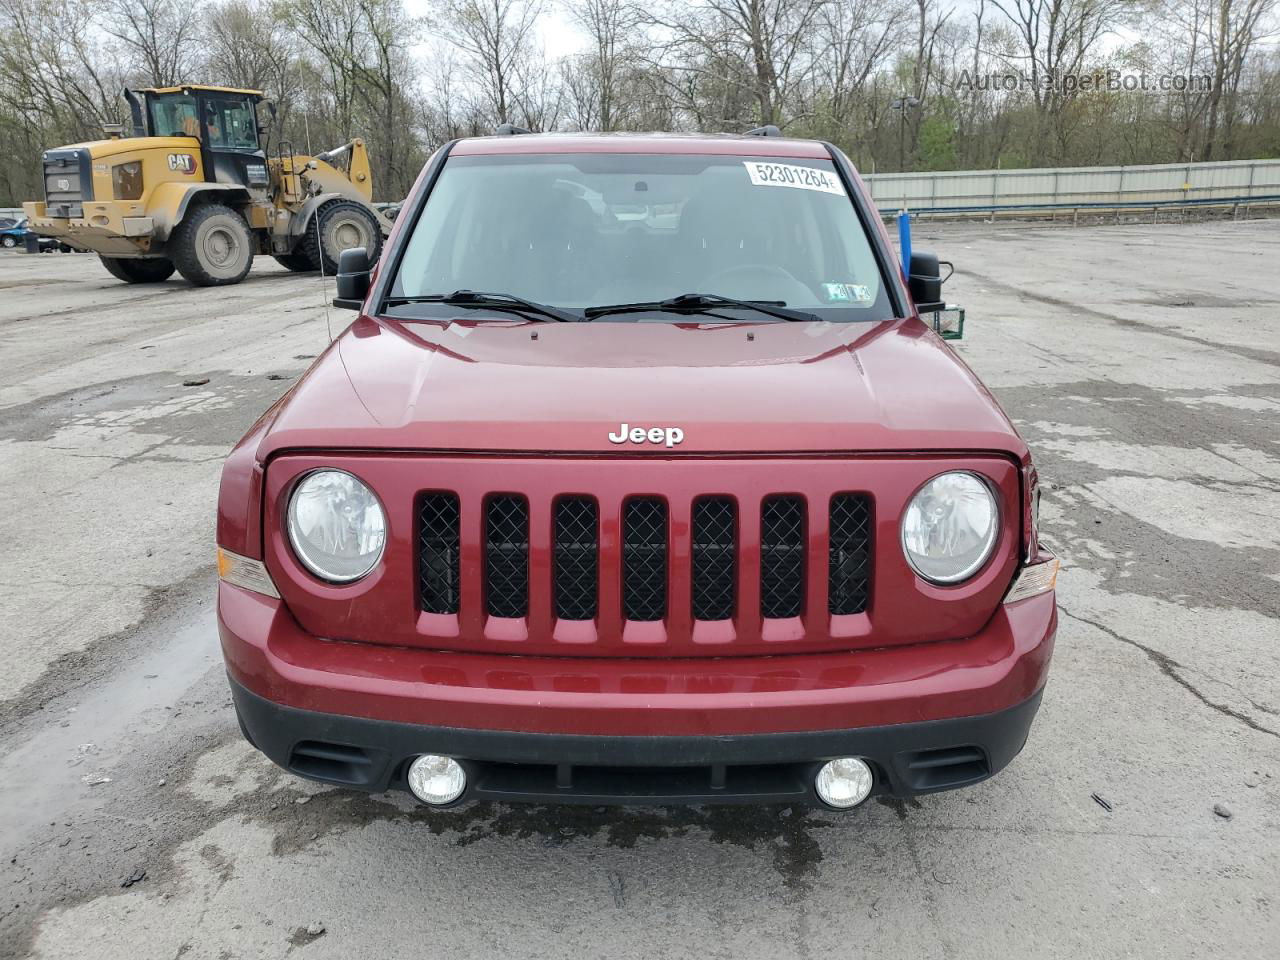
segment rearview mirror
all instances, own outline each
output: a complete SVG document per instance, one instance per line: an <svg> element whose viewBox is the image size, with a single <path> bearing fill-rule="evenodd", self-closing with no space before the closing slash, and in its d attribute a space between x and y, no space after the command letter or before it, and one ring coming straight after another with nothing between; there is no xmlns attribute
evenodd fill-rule
<svg viewBox="0 0 1280 960"><path fill-rule="evenodd" d="M945 306L942 294L942 285L950 276L951 271L944 277L941 273L941 262L936 254L923 251L915 251L911 253L908 279L910 292L918 313L941 311Z"/></svg>
<svg viewBox="0 0 1280 960"><path fill-rule="evenodd" d="M338 261L338 271L336 277L336 296L332 302L335 307L359 310L369 290L371 267L367 251L364 247L356 247L341 251Z"/></svg>

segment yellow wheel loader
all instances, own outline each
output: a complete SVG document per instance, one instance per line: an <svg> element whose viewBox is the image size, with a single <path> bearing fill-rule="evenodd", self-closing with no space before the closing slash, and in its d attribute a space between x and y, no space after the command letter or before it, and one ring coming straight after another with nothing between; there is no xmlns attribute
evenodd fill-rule
<svg viewBox="0 0 1280 960"><path fill-rule="evenodd" d="M261 91L186 84L179 87L125 90L131 116L129 136L121 126L108 130L109 139L47 150L43 155L45 201L23 204L32 230L78 249L96 252L111 275L130 283L161 282L177 271L193 284L208 286L238 283L247 275L255 254L270 255L290 270L335 272L341 250L364 246L375 260L392 223L371 205L372 183L367 149L360 138L316 157L297 155L286 140L267 153L259 109L273 109Z"/></svg>

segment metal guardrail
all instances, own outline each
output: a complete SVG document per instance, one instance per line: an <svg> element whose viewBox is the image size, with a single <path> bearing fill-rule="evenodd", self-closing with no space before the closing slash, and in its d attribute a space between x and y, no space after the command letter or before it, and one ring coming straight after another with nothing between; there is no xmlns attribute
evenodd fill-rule
<svg viewBox="0 0 1280 960"><path fill-rule="evenodd" d="M1135 166L876 174L863 177L882 215L890 215L904 208L915 215L961 216L1005 212L1097 211L1128 209L1156 210L1166 207L1227 206L1280 203L1280 159Z"/></svg>

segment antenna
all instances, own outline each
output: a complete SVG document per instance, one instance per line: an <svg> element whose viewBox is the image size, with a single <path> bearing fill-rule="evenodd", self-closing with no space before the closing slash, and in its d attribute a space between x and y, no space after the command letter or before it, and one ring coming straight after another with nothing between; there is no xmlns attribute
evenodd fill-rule
<svg viewBox="0 0 1280 960"><path fill-rule="evenodd" d="M329 309L329 299L326 289L326 280L324 256L324 251L320 226L319 207L312 216L317 238L317 246L321 285L322 305L325 317L329 344L334 340Z"/></svg>

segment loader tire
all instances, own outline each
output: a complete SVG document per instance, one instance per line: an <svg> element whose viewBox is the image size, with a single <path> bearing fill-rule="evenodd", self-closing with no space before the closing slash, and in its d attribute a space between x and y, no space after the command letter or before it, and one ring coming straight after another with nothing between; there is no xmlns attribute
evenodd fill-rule
<svg viewBox="0 0 1280 960"><path fill-rule="evenodd" d="M122 281L129 283L158 283L167 280L175 271L175 264L168 259L158 258L139 259L135 258L117 258L100 256L101 263L111 275Z"/></svg>
<svg viewBox="0 0 1280 960"><path fill-rule="evenodd" d="M171 235L169 246L176 268L186 280L197 286L229 285L241 282L250 271L254 253L254 239L245 220L238 212L221 204L209 203L198 206L187 215Z"/></svg>
<svg viewBox="0 0 1280 960"><path fill-rule="evenodd" d="M366 207L354 201L337 199L329 201L320 207L307 225L303 240L298 249L306 254L314 269L321 269L326 277L336 275L339 255L344 250L363 246L368 253L370 264L377 262L383 242L381 227L376 217Z"/></svg>
<svg viewBox="0 0 1280 960"><path fill-rule="evenodd" d="M293 272L312 272L317 269L306 254L301 252L284 254L277 254L272 257L280 264Z"/></svg>

